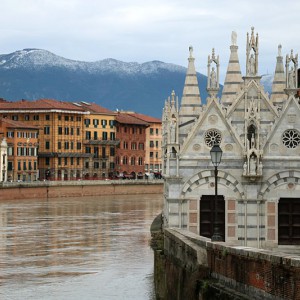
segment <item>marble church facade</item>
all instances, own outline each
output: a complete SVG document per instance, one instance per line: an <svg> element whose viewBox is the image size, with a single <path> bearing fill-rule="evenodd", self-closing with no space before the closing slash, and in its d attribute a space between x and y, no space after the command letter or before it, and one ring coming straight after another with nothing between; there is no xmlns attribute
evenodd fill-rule
<svg viewBox="0 0 300 300"><path fill-rule="evenodd" d="M220 63L214 49L208 57L207 66L207 87L208 97L205 105L202 101L197 80L192 46L189 50L188 66L182 98L180 104L174 91L165 103L162 119L162 146L164 186L164 226L184 228L195 233L208 237L212 236L215 211L214 203L215 187L215 174L210 155L210 150L214 144L218 144L223 152L222 159L218 169L217 181L218 187L218 220L224 240L228 243L263 248L271 248L279 246L300 245L300 114L298 80L298 55L292 51L283 58L281 45L278 46L278 54L275 63L275 70L271 96L264 90L259 73L259 37L251 27L251 32L246 35L246 69L242 75L238 53L237 36L234 31L231 37L230 56L222 94L218 99Z"/></svg>

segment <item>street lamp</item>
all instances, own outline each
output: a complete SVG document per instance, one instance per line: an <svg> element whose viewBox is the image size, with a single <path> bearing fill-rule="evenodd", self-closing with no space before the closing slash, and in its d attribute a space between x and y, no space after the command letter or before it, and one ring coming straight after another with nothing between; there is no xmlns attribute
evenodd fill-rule
<svg viewBox="0 0 300 300"><path fill-rule="evenodd" d="M215 168L214 172L215 178L215 214L214 221L213 234L211 238L212 241L223 241L223 240L218 223L218 196L217 183L218 167L221 161L222 155L222 150L218 144L214 144L210 152L212 164L213 164Z"/></svg>

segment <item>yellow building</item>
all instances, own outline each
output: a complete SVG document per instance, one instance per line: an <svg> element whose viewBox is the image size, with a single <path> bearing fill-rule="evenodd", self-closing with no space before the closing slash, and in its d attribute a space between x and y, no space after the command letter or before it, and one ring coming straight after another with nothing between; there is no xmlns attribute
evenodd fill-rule
<svg viewBox="0 0 300 300"><path fill-rule="evenodd" d="M84 137L83 128L84 116L90 114L81 107L77 106L72 103L46 99L39 99L41 100L31 101L23 100L15 102L10 102L3 100L0 101L0 117L8 118L14 121L20 121L30 125L34 125L39 127L39 142L38 157L39 179L60 180L70 180L82 178L85 158L92 156L83 152L83 141Z"/></svg>
<svg viewBox="0 0 300 300"><path fill-rule="evenodd" d="M91 156L85 158L84 167L84 179L101 179L109 177L113 177L115 169L115 160L116 146L120 143L116 139L116 134L115 119L116 113L100 106L94 103L90 103L81 101L83 102L73 104L89 112L89 114L84 116L84 138L83 142L84 146L84 153Z"/></svg>

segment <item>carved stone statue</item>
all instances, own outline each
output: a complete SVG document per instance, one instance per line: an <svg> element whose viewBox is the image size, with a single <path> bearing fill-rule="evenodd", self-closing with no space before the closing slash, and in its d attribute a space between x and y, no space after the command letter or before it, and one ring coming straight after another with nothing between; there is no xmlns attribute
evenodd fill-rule
<svg viewBox="0 0 300 300"><path fill-rule="evenodd" d="M256 169L257 165L256 158L253 154L250 158L250 175L256 175Z"/></svg>
<svg viewBox="0 0 300 300"><path fill-rule="evenodd" d="M170 141L171 143L175 143L176 141L176 121L174 120L172 120L170 126Z"/></svg>
<svg viewBox="0 0 300 300"><path fill-rule="evenodd" d="M253 54L252 53L249 59L248 71L249 75L255 75L255 59Z"/></svg>
<svg viewBox="0 0 300 300"><path fill-rule="evenodd" d="M257 174L260 175L262 175L262 172L263 166L261 161L258 166Z"/></svg>
<svg viewBox="0 0 300 300"><path fill-rule="evenodd" d="M244 176L247 175L247 164L248 163L244 162L243 169L243 174Z"/></svg>
<svg viewBox="0 0 300 300"><path fill-rule="evenodd" d="M295 72L293 67L293 65L289 71L288 80L288 87L291 88L295 88Z"/></svg>
<svg viewBox="0 0 300 300"><path fill-rule="evenodd" d="M217 82L216 73L214 67L212 67L212 70L210 74L210 87L213 88L217 88Z"/></svg>

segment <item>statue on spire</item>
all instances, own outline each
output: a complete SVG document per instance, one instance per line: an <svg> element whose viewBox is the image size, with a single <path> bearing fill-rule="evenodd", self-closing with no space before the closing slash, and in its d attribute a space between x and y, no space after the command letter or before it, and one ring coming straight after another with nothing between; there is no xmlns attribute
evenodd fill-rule
<svg viewBox="0 0 300 300"><path fill-rule="evenodd" d="M219 56L216 57L214 48L213 47L211 58L209 54L208 59L208 66L207 64L208 69L207 89L208 92L211 97L216 97L217 94L219 90Z"/></svg>
<svg viewBox="0 0 300 300"><path fill-rule="evenodd" d="M258 33L255 38L254 31L254 27L252 27L251 30L251 36L249 39L249 33L247 33L247 44L246 55L247 59L246 64L246 75L249 76L257 76L258 70Z"/></svg>
<svg viewBox="0 0 300 300"><path fill-rule="evenodd" d="M298 78L297 74L298 64L298 54L294 55L293 52L293 50L292 49L290 55L286 55L286 88L289 90L293 90L298 88L297 86Z"/></svg>

